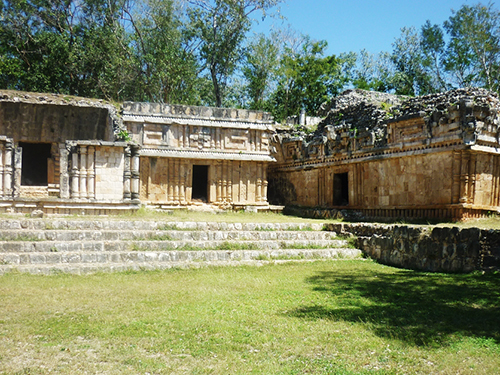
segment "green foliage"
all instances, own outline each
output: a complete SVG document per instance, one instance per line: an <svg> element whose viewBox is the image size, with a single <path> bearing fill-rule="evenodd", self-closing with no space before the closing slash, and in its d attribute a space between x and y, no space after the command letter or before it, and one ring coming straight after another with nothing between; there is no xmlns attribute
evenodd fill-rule
<svg viewBox="0 0 500 375"><path fill-rule="evenodd" d="M122 141L130 142L132 140L130 135L128 131L126 130L121 130L117 133L116 138L117 136L117 140Z"/></svg>
<svg viewBox="0 0 500 375"><path fill-rule="evenodd" d="M302 107L309 115L315 115L321 105L339 92L345 84L341 72L340 60L334 56L323 56L327 46L327 41L316 42L306 39L298 53L288 48L281 60L281 74L279 78L278 85L272 99L274 116L279 122L293 115L299 116Z"/></svg>
<svg viewBox="0 0 500 375"><path fill-rule="evenodd" d="M199 57L212 82L215 104L218 108L222 105L229 77L233 74L242 55L242 43L251 25L250 15L259 10L265 18L266 11L280 2L280 0L244 0L240 1L222 0L211 1L207 0L189 0L192 7L188 9L188 15L190 22L190 33L199 44Z"/></svg>
<svg viewBox="0 0 500 375"><path fill-rule="evenodd" d="M271 34L269 38L262 34L258 34L247 47L245 56L246 60L245 64L242 69L242 72L247 81L247 91L249 98L249 108L260 110L266 109L266 100L269 93L270 83L275 77L277 73L278 65L279 46L277 44L277 40L276 35Z"/></svg>
<svg viewBox="0 0 500 375"><path fill-rule="evenodd" d="M132 50L139 73L137 79L137 100L144 100L156 102L192 104L199 104L201 101L199 89L200 80L197 74L199 68L195 54L190 45L190 37L186 29L188 25L183 24L179 10L175 8L172 0L145 0L142 5L140 15L134 16L137 20L132 23L135 31L132 36Z"/></svg>
<svg viewBox="0 0 500 375"><path fill-rule="evenodd" d="M486 5L479 3L472 6L464 5L445 22L444 26L450 37L445 60L446 68L452 75L459 86L478 86L497 91L499 87L500 57L500 12L493 7L493 2Z"/></svg>

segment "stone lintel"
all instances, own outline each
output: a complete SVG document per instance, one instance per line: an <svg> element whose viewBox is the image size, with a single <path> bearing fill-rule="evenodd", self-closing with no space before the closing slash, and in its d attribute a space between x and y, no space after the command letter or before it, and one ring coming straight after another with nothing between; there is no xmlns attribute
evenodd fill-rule
<svg viewBox="0 0 500 375"><path fill-rule="evenodd" d="M481 144L478 144L470 146L470 150L474 151L483 152L499 155L500 153L500 147L496 147L488 145Z"/></svg>
<svg viewBox="0 0 500 375"><path fill-rule="evenodd" d="M217 160L226 160L249 161L257 161L274 162L277 160L265 153L253 153L243 152L239 153L227 152L198 151L171 149L143 149L139 152L139 156L162 157L196 159Z"/></svg>
<svg viewBox="0 0 500 375"><path fill-rule="evenodd" d="M68 140L67 143L73 146L101 146L122 147L127 147L129 144L126 142L119 141L117 142L110 141L88 140Z"/></svg>

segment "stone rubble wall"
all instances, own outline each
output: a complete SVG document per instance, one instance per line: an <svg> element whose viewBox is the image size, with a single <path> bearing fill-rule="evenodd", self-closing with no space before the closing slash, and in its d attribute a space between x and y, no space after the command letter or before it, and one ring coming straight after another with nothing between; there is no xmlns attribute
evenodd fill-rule
<svg viewBox="0 0 500 375"><path fill-rule="evenodd" d="M243 120L259 122L271 122L272 118L271 114L266 112L252 110L228 108L222 108L199 106L176 105L156 103L136 102L123 102L123 111L130 114L141 115L157 114L164 115L175 116L183 118L191 117L192 118L213 118L222 119Z"/></svg>
<svg viewBox="0 0 500 375"><path fill-rule="evenodd" d="M500 269L500 230L488 230L476 228L438 227L431 228L426 226L393 225L358 223L341 223L337 224L326 224L325 229L344 235L352 235L357 237L357 247L363 251L366 255L384 264L399 267L434 272L471 272L477 270L487 271Z"/></svg>

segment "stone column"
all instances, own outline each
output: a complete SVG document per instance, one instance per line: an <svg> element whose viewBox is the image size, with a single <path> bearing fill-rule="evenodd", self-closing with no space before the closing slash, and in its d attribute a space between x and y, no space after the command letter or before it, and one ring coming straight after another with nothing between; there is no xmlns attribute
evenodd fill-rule
<svg viewBox="0 0 500 375"><path fill-rule="evenodd" d="M131 200L139 200L140 196L139 189L140 191L140 182L139 184L140 179L139 168L140 162L139 153L139 148L131 146Z"/></svg>
<svg viewBox="0 0 500 375"><path fill-rule="evenodd" d="M261 202L262 200L262 177L261 179L262 173L262 165L261 163L257 163L257 171L255 199L256 202Z"/></svg>
<svg viewBox="0 0 500 375"><path fill-rule="evenodd" d="M268 186L267 175L267 163L263 163L263 167L262 184L262 200L263 202L267 202L267 190Z"/></svg>
<svg viewBox="0 0 500 375"><path fill-rule="evenodd" d="M185 168L184 161L182 158L180 161L180 170L179 179L180 177L179 184L179 203L184 204L185 202L185 178L186 180L185 173Z"/></svg>
<svg viewBox="0 0 500 375"><path fill-rule="evenodd" d="M4 175L4 165L5 161L4 160L4 151L5 153L4 145L2 144L0 144L0 196L3 197L4 195L3 177Z"/></svg>
<svg viewBox="0 0 500 375"><path fill-rule="evenodd" d="M233 181L234 162L232 161L228 161L228 174L227 193L229 202L233 202L233 194L232 189Z"/></svg>
<svg viewBox="0 0 500 375"><path fill-rule="evenodd" d="M176 160L178 159L174 160L174 175L173 173L174 180L174 200L177 204L180 201L179 196L179 185L180 167L179 169L180 164L180 160Z"/></svg>
<svg viewBox="0 0 500 375"><path fill-rule="evenodd" d="M14 159L13 182L13 197L19 197L20 193L21 185L22 161L22 148L20 147L16 147L14 151Z"/></svg>
<svg viewBox="0 0 500 375"><path fill-rule="evenodd" d="M216 167L217 169L217 178L216 176L217 182L217 202L221 202L222 200L222 162L220 162L222 161L218 162Z"/></svg>
<svg viewBox="0 0 500 375"><path fill-rule="evenodd" d="M70 188L69 181L68 164L69 151L65 144L59 144L60 164L60 198L65 199L70 199Z"/></svg>
<svg viewBox="0 0 500 375"><path fill-rule="evenodd" d="M168 192L168 202L173 202L174 200L174 190L173 183L174 179L173 175L174 171L173 160L171 159L167 159L168 161L168 188L167 186Z"/></svg>
<svg viewBox="0 0 500 375"><path fill-rule="evenodd" d="M461 167L460 182L460 197L459 202L463 204L468 203L469 187L469 172L470 156L470 152L463 152L462 155Z"/></svg>
<svg viewBox="0 0 500 375"><path fill-rule="evenodd" d="M452 168L453 172L452 193L451 204L456 204L460 203L461 193L460 189L461 181L461 151L453 151L453 164Z"/></svg>
<svg viewBox="0 0 500 375"><path fill-rule="evenodd" d="M87 185L87 147L85 146L81 146L79 147L80 155L80 173L79 177L80 193L80 198L84 199L88 198Z"/></svg>
<svg viewBox="0 0 500 375"><path fill-rule="evenodd" d="M4 190L4 197L11 197L12 195L12 153L14 145L12 141L7 141L5 145L4 169L4 184L3 182Z"/></svg>
<svg viewBox="0 0 500 375"><path fill-rule="evenodd" d="M72 153L71 158L72 156L71 177L71 196L70 194L71 199L76 199L80 198L79 183L79 161L78 148L75 146L73 146L71 151Z"/></svg>
<svg viewBox="0 0 500 375"><path fill-rule="evenodd" d="M476 173L476 154L472 152L469 165L469 178L468 199L468 203L474 204L475 198Z"/></svg>
<svg viewBox="0 0 500 375"><path fill-rule="evenodd" d="M87 161L87 195L89 199L95 199L95 147L93 146L89 146L88 148Z"/></svg>
<svg viewBox="0 0 500 375"><path fill-rule="evenodd" d="M124 149L125 160L124 158L124 173L123 194L123 199L126 200L130 200L131 198L131 151L130 146L129 146Z"/></svg>
<svg viewBox="0 0 500 375"><path fill-rule="evenodd" d="M216 189L217 191L216 174L216 170L217 166L215 162L213 164L209 166L208 173L208 185L209 194L208 192L207 202L212 203L210 202L214 202L217 200L217 196Z"/></svg>
<svg viewBox="0 0 500 375"><path fill-rule="evenodd" d="M227 163L226 161L222 161L221 170L222 168L222 200L228 199L227 198Z"/></svg>

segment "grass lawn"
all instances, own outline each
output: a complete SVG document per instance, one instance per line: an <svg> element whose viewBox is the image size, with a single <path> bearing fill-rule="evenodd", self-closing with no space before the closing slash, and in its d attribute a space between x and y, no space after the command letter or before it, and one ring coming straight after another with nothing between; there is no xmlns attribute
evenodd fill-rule
<svg viewBox="0 0 500 375"><path fill-rule="evenodd" d="M134 374L410 374L498 374L500 366L500 274L430 274L392 268L369 261L322 261L250 267L226 267L163 271L102 274L79 276L71 275L37 276L22 274L0 275L0 373L13 374L79 373Z"/></svg>

